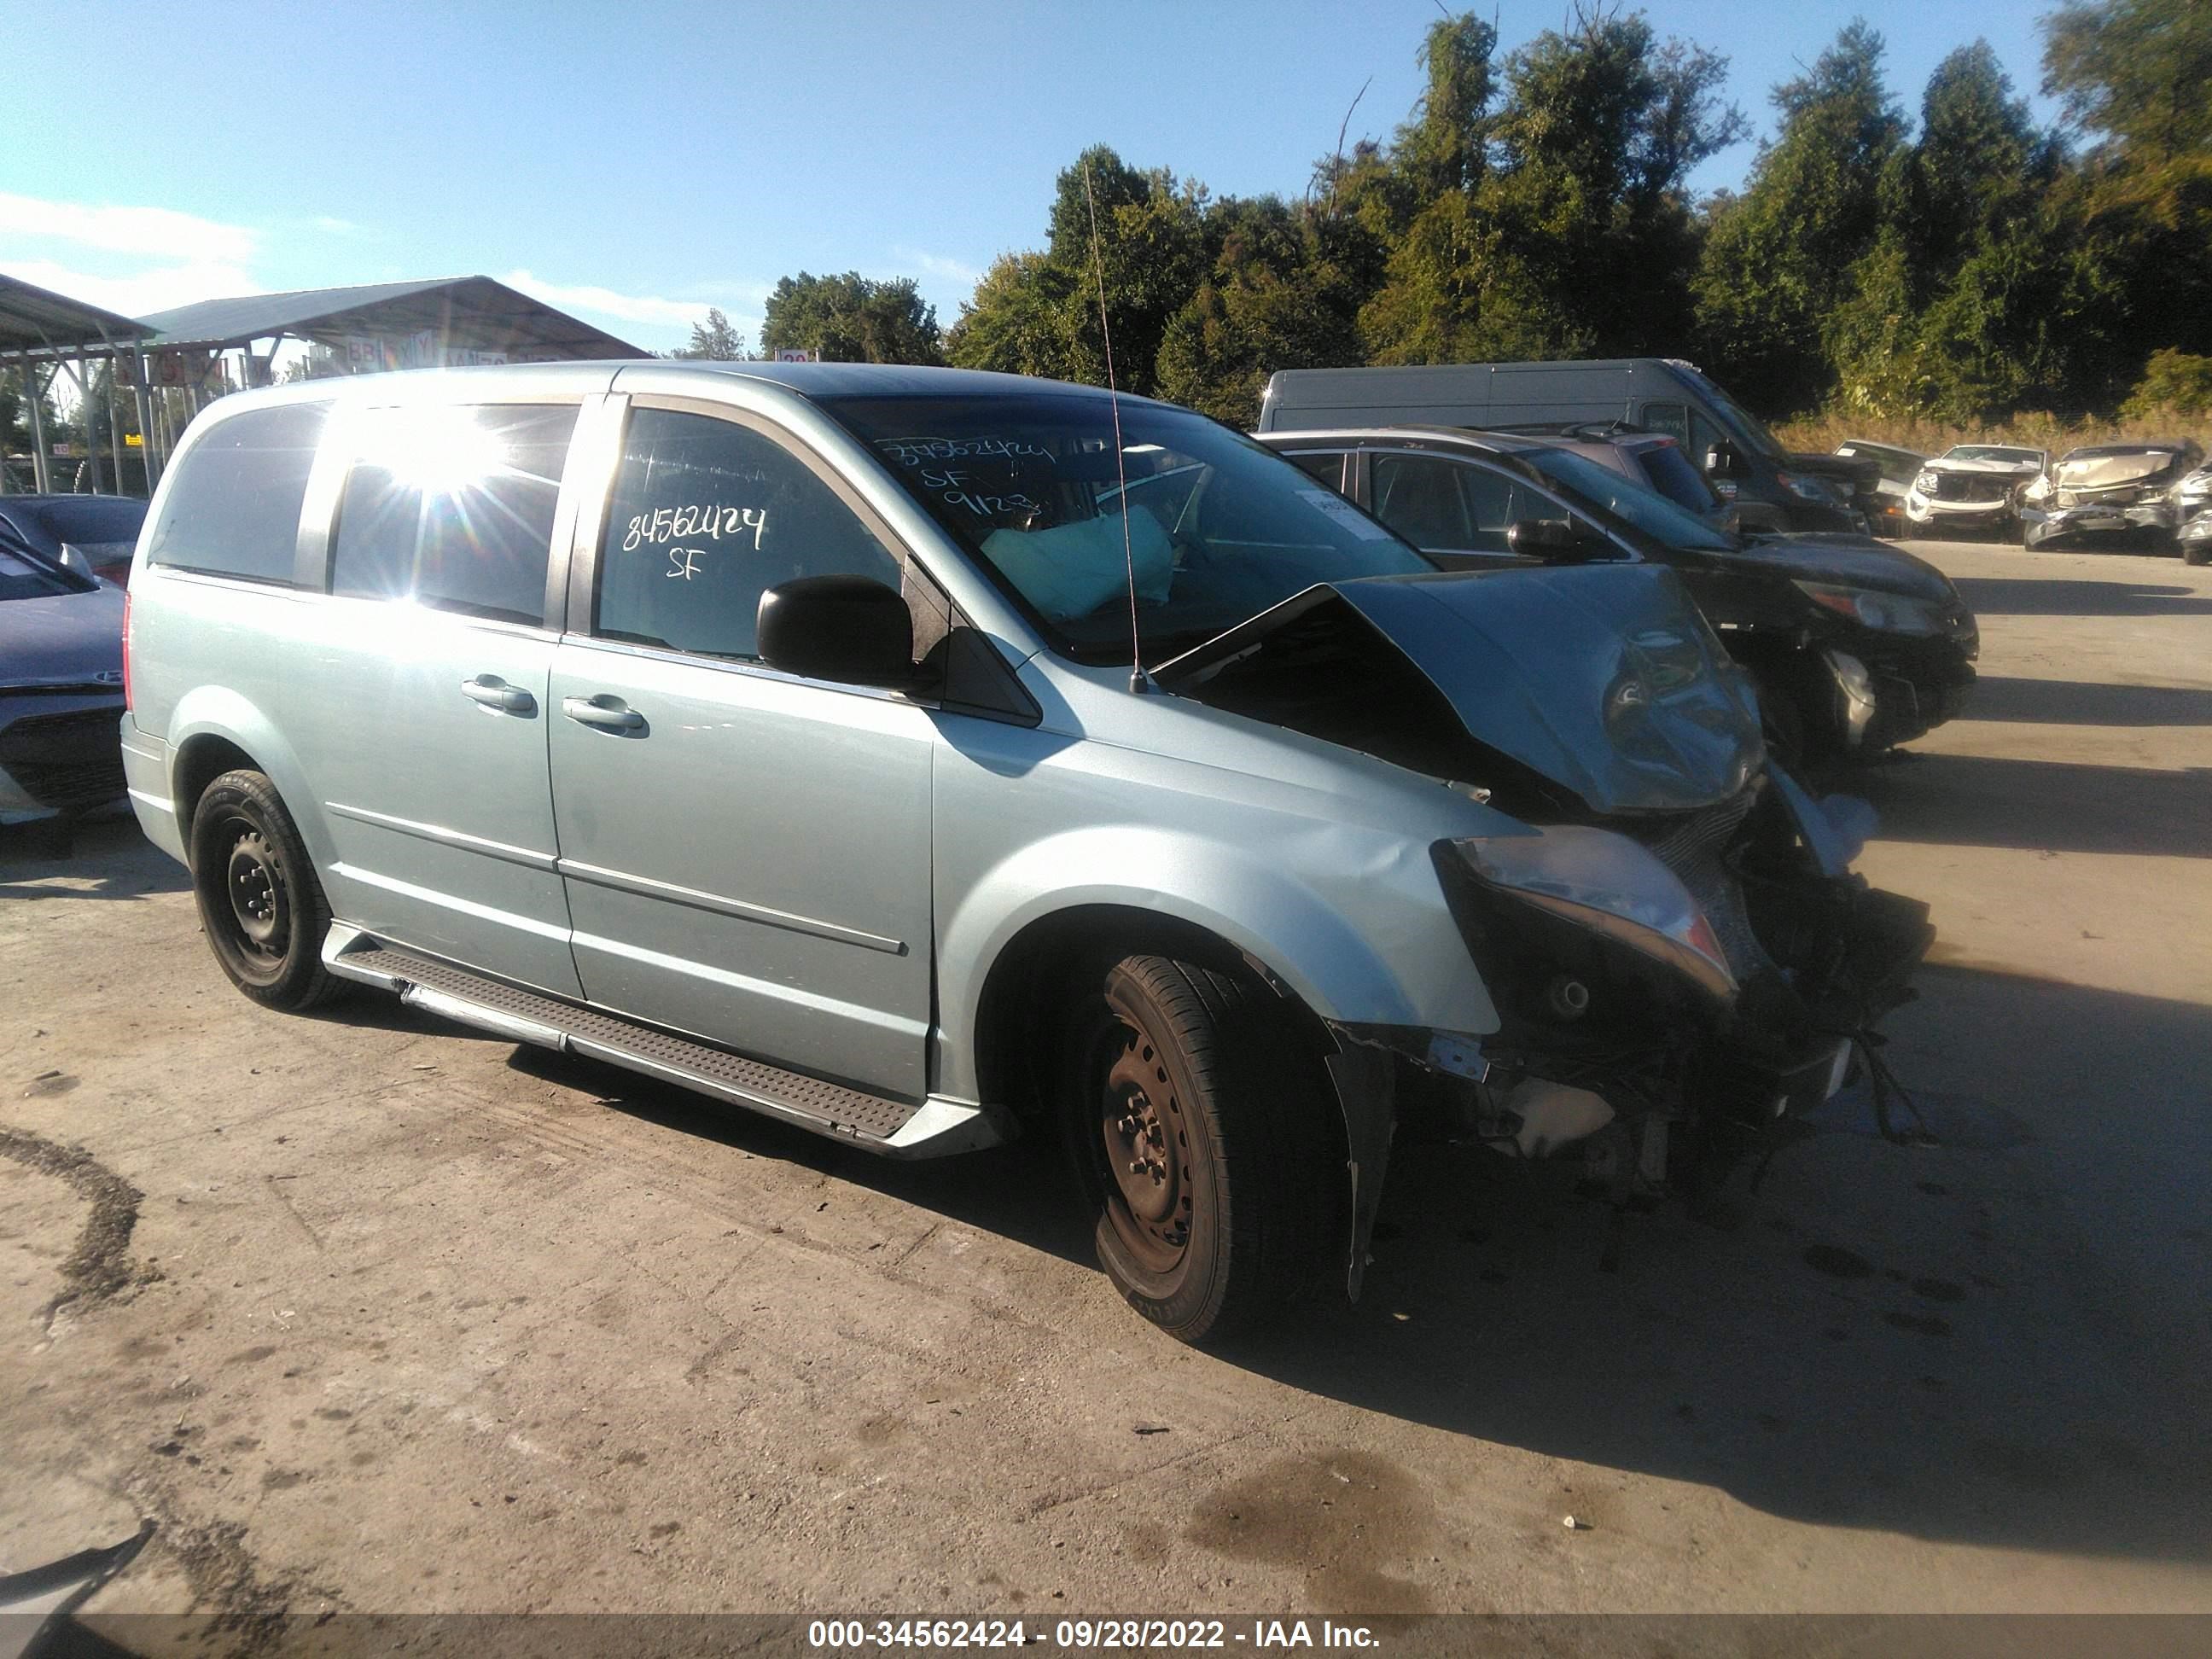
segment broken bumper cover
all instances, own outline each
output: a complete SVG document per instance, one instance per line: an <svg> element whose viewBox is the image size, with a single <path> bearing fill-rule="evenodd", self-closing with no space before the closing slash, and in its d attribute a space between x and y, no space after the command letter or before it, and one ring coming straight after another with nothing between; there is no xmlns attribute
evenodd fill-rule
<svg viewBox="0 0 2212 1659"><path fill-rule="evenodd" d="M1972 641L1952 638L1853 642L1853 649L1836 648L1822 653L1838 703L1838 729L1850 751L1872 754L1915 739L1962 713L1977 675L1968 650L1978 647L1978 635Z"/></svg>
<svg viewBox="0 0 2212 1659"><path fill-rule="evenodd" d="M2095 502L2050 509L2023 506L2021 513L2026 544L2032 546L2070 535L2111 533L2140 530L2175 532L2179 525L2179 508L2170 498L2163 496L2126 503Z"/></svg>
<svg viewBox="0 0 2212 1659"><path fill-rule="evenodd" d="M1843 868L1841 806L1823 807L1780 777L1756 810L1767 817L1714 856L1741 883L1722 893L1690 871L1699 899L1662 867L1629 895L1599 866L1579 895L1565 881L1514 880L1468 846L1447 842L1433 850L1449 904L1500 1015L1500 1030L1483 1042L1484 1075L1452 1085L1431 1077L1427 1093L1449 1126L1532 1152L1577 1138L1530 1124L1522 1084L1531 1079L1597 1096L1632 1136L1651 1122L1678 1124L1710 1155L1733 1158L1782 1117L1820 1103L1842 1083L1850 1047L1908 994L1905 983L1934 939L1925 904L1870 888ZM1793 868L1758 870L1759 847L1794 818L1804 845ZM1549 1126L1587 1117L1576 1104L1547 1095L1539 1099ZM1632 1162L1655 1182L1651 1159L1640 1150ZM1639 851L1626 836L1581 830ZM1401 1090L1409 1107L1424 1098L1419 1089Z"/></svg>

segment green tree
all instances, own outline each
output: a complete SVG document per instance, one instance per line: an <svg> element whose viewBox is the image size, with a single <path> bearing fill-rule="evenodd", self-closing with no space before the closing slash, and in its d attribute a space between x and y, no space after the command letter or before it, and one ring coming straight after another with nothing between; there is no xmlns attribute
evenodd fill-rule
<svg viewBox="0 0 2212 1659"><path fill-rule="evenodd" d="M766 301L761 337L763 350L804 349L817 352L822 362L933 364L944 362L942 338L934 308L920 296L915 279L902 277L878 281L862 277L856 272L818 276L805 272L780 280Z"/></svg>
<svg viewBox="0 0 2212 1659"><path fill-rule="evenodd" d="M1321 203L1286 204L1276 197L1218 202L1206 215L1205 229L1213 253L1210 269L1192 298L1168 324L1158 357L1158 394L1236 425L1255 422L1267 379L1276 368L1341 366L1363 362L1355 318L1366 289L1338 256L1341 226Z"/></svg>
<svg viewBox="0 0 2212 1659"><path fill-rule="evenodd" d="M1686 289L1696 260L1697 231L1684 190L1689 171L1743 135L1742 113L1721 100L1726 60L1682 41L1660 42L1644 17L1578 9L1565 31L1547 31L1504 60L1501 101L1490 107L1501 80L1487 68L1495 32L1471 15L1432 25L1424 54L1432 81L1417 119L1401 131L1391 159L1401 212L1383 283L1361 318L1369 348L1382 362L1444 362L1486 357L1547 357L1606 351L1680 350L1692 321Z"/></svg>
<svg viewBox="0 0 2212 1659"><path fill-rule="evenodd" d="M1824 332L1839 408L1855 416L1978 421L1994 404L2066 383L2073 356L2047 325L2075 312L2098 286L2048 210L2062 153L2055 140L2038 131L1986 43L1979 41L1949 53L1929 76L1917 139L1889 157L1878 191L1883 220L1872 248L1854 264L1848 289L1835 299ZM2039 242L2050 257L2033 257Z"/></svg>
<svg viewBox="0 0 2212 1659"><path fill-rule="evenodd" d="M688 345L670 355L678 358L696 360L743 361L750 357L744 334L731 325L726 316L720 307L710 307L703 319L693 325Z"/></svg>
<svg viewBox="0 0 2212 1659"><path fill-rule="evenodd" d="M2058 99L2069 119L2128 149L2141 161L2160 161L2212 148L2212 9L2201 0L2067 0L2045 19L2044 92Z"/></svg>
<svg viewBox="0 0 2212 1659"><path fill-rule="evenodd" d="M2142 377L2122 410L2130 418L2148 421L2168 417L2197 420L2212 416L2212 356L2189 354L2170 348L2152 353Z"/></svg>
<svg viewBox="0 0 2212 1659"><path fill-rule="evenodd" d="M1755 406L1777 414L1816 405L1834 381L1826 339L1832 314L1852 288L1854 267L1873 250L1885 218L1883 179L1904 142L1905 123L1884 78L1882 37L1862 20L1853 20L1804 75L1776 87L1771 100L1781 118L1775 140L1761 148L1743 191L1712 219L1694 287L1703 354L1716 374Z"/></svg>
<svg viewBox="0 0 2212 1659"><path fill-rule="evenodd" d="M1124 389L1147 394L1158 388L1158 356L1170 322L1190 301L1207 270L1206 192L1194 182L1178 182L1168 169L1139 170L1103 145L1091 148L1059 174L1048 220L1048 246L1042 252L1003 258L987 274L947 341L951 360L961 366L1036 374L1094 384L1106 383L1105 343L1098 311L1103 287L1117 383Z"/></svg>

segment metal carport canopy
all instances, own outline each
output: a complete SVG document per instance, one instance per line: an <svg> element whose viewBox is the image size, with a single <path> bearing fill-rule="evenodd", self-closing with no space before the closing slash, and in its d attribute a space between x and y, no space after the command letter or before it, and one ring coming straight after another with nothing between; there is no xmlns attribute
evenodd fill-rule
<svg viewBox="0 0 2212 1659"><path fill-rule="evenodd" d="M148 325L0 274L0 356L55 358L94 353L104 355L130 345L151 331Z"/></svg>
<svg viewBox="0 0 2212 1659"><path fill-rule="evenodd" d="M352 336L401 337L431 331L444 349L574 359L644 358L651 354L487 276L476 276L246 296L210 301L150 315L143 320L155 350L186 347L216 352L283 335L334 348Z"/></svg>
<svg viewBox="0 0 2212 1659"><path fill-rule="evenodd" d="M34 488L42 493L53 488L43 406L49 387L66 370L89 405L93 385L88 362L95 356L114 357L118 378L126 368L136 401L143 444L150 414L137 352L139 341L150 331L143 323L0 273L0 362L16 366L21 376L32 430ZM109 436L113 477L119 489L123 475L123 434L111 417ZM101 485L100 461L96 447L88 442L86 457L94 490ZM0 454L0 494L8 490L4 456Z"/></svg>

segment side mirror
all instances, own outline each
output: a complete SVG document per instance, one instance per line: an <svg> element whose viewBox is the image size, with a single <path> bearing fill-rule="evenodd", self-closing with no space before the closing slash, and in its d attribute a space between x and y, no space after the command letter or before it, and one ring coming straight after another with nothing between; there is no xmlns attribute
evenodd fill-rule
<svg viewBox="0 0 2212 1659"><path fill-rule="evenodd" d="M89 558L82 550L73 544L63 543L59 548L58 562L64 568L88 579L97 579L97 574Z"/></svg>
<svg viewBox="0 0 2212 1659"><path fill-rule="evenodd" d="M1734 446L1725 441L1714 444L1706 451L1705 470L1710 477L1736 478L1742 475L1741 458Z"/></svg>
<svg viewBox="0 0 2212 1659"><path fill-rule="evenodd" d="M912 617L904 599L886 585L867 576L834 574L797 579L769 588L761 596L757 616L757 650L763 663L774 669L812 679L893 688L908 687L915 678Z"/></svg>
<svg viewBox="0 0 2212 1659"><path fill-rule="evenodd" d="M1516 556L1550 561L1582 556L1594 546L1593 538L1572 521L1562 519L1517 520L1506 529L1507 548Z"/></svg>

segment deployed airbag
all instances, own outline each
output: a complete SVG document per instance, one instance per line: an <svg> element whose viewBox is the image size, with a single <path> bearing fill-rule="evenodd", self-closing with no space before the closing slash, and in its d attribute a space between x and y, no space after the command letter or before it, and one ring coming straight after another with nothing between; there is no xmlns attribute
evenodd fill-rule
<svg viewBox="0 0 2212 1659"><path fill-rule="evenodd" d="M1173 575L1173 548L1166 533L1149 511L1133 510L1127 514L1128 540L1125 549L1122 517L1118 512L1036 531L1000 528L983 539L982 552L1030 604L1051 621L1065 621L1085 616L1127 592L1133 566L1136 595L1140 602L1160 604L1168 600Z"/></svg>

